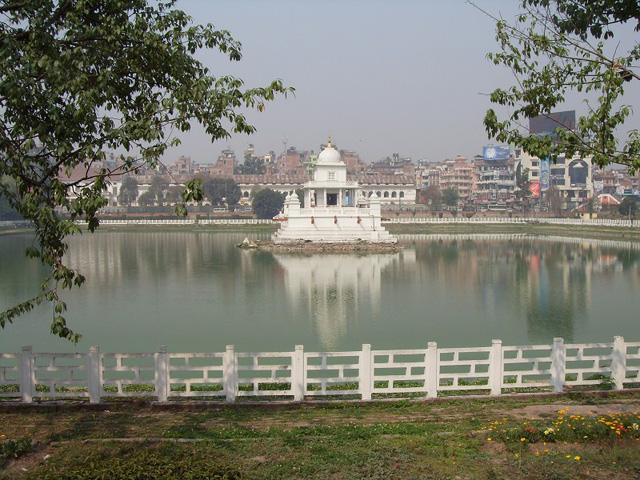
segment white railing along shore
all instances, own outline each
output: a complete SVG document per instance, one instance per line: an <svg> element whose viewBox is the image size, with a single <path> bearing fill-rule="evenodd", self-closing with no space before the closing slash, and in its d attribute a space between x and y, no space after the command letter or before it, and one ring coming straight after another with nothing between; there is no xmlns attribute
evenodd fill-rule
<svg viewBox="0 0 640 480"><path fill-rule="evenodd" d="M401 224L517 224L538 223L564 225L626 227L635 227L640 228L640 221L636 220L610 219L587 219L565 218L535 217L486 217L474 216L470 218L461 216L453 217L417 217L406 217L384 218L382 223ZM183 219L100 219L100 224L105 225L197 225L244 225L277 224L272 219L237 219L225 218L205 219L185 218ZM24 221L5 221L0 223L0 227L6 228L22 226L27 227L32 223ZM85 221L79 220L75 223L85 225Z"/></svg>
<svg viewBox="0 0 640 480"><path fill-rule="evenodd" d="M640 221L616 219L587 219L565 218L533 217L486 217L474 216L469 218L462 216L450 217L419 217L406 217L384 218L381 223L398 224L537 224L535 223L562 225L588 226L635 227L640 228ZM167 225L243 225L278 224L270 219L228 219L224 218L206 219L184 218L186 219L100 219L100 225L153 225L158 226ZM87 223L79 220L78 224L83 225ZM334 213L339 213L341 209L336 209Z"/></svg>
<svg viewBox="0 0 640 480"><path fill-rule="evenodd" d="M234 225L249 225L274 224L277 223L270 219L227 219L223 218L217 219L198 219L186 218L184 219L100 219L100 225L150 225L154 226L173 225ZM75 223L83 225L87 223L83 221L79 221Z"/></svg>
<svg viewBox="0 0 640 480"><path fill-rule="evenodd" d="M45 399L86 398L91 403L99 403L111 397L150 397L162 402L198 397L234 403L238 397L268 397L296 401L348 395L365 401L386 396L436 398L441 392L498 396L507 393L561 392L576 387L595 388L603 386L619 390L638 387L640 383L640 342L627 342L619 335L610 343L565 344L562 338L555 338L553 344L528 346L503 346L501 340L493 340L491 346L466 348L440 348L432 341L424 349L398 350L374 350L367 343L358 351L336 352L305 352L302 345L290 352L248 353L236 351L229 345L223 353L171 353L163 346L155 353L101 353L98 347L91 347L89 353L34 353L31 347L23 347L21 353L0 353L0 399L19 401L26 404Z"/></svg>
<svg viewBox="0 0 640 480"><path fill-rule="evenodd" d="M617 219L590 219L568 218L536 217L486 217L474 216L469 218L462 216L454 217L404 217L388 218L382 223L403 224L427 224L431 223L438 224L445 223L449 224L453 223L458 224L491 224L495 223L504 224L521 224L538 223L562 225L591 226L630 227L640 227L640 221Z"/></svg>

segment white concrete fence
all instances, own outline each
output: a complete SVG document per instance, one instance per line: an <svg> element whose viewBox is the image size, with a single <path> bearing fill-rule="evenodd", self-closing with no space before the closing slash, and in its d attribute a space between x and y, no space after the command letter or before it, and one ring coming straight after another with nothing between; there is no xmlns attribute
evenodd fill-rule
<svg viewBox="0 0 640 480"><path fill-rule="evenodd" d="M229 218L211 219L202 219L187 218L183 219L100 219L100 225L149 225L153 226L176 225L249 225L273 224L277 223L270 219L233 219ZM87 223L83 221L79 221L75 223L83 225Z"/></svg>
<svg viewBox="0 0 640 480"><path fill-rule="evenodd" d="M439 393L452 394L500 395L507 393L523 393L561 392L574 388L610 388L615 389L638 388L640 380L640 342L631 343L618 336L612 343L565 344L562 338L555 338L552 345L518 346L503 346L501 340L493 340L491 347L439 348L431 341L425 349L401 350L374 350L366 343L360 351L336 352L305 352L300 345L292 352L252 353L236 352L233 345L218 353L169 353L165 347L160 347L157 353L103 353L93 346L88 353L34 353L31 347L23 347L22 352L0 354L0 399L18 401L27 404L35 401L86 398L91 403L98 403L112 397L152 397L160 402L177 401L188 397L234 402L239 397L272 397L277 399L298 401L345 396L365 400L380 398L436 398Z"/></svg>
<svg viewBox="0 0 640 480"><path fill-rule="evenodd" d="M538 223L562 225L589 226L630 227L640 227L640 221L617 219L590 219L568 218L534 217L483 217L475 215L469 219L462 214L455 217L405 217L388 218L382 223L407 224L427 224L432 223L439 224L444 223L449 224L453 223L458 224L519 224Z"/></svg>
<svg viewBox="0 0 640 480"><path fill-rule="evenodd" d="M640 221L616 219L589 219L533 217L486 217L474 216L470 218L460 215L456 217L447 216L442 218L436 217L393 217L383 219L383 223L400 224L517 224L538 223L564 225L589 226L630 227L640 227ZM158 226L169 225L249 225L270 224L274 225L278 223L270 219L233 219L229 218L205 219L185 218L183 219L101 219L100 224L105 225L154 225ZM78 221L79 225L87 222Z"/></svg>

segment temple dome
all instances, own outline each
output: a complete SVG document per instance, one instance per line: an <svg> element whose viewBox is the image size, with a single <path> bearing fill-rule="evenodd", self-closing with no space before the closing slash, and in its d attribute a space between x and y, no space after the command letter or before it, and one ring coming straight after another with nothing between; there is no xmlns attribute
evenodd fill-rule
<svg viewBox="0 0 640 480"><path fill-rule="evenodd" d="M339 152L329 144L330 145L320 153L318 157L318 164L332 164L341 163L341 156Z"/></svg>

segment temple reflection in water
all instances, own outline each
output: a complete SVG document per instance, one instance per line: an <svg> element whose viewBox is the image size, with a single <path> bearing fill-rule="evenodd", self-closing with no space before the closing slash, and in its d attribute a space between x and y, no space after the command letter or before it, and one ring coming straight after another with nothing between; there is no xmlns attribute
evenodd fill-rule
<svg viewBox="0 0 640 480"><path fill-rule="evenodd" d="M285 284L287 299L293 308L305 308L307 316L312 319L321 344L328 349L334 349L348 332L349 323L358 322L359 316L359 307L362 302L367 302L367 307L375 310L379 308L382 285L382 272L395 262L415 262L414 252L410 250L394 254L375 254L363 255L327 254L305 255L275 254L275 258L285 271Z"/></svg>

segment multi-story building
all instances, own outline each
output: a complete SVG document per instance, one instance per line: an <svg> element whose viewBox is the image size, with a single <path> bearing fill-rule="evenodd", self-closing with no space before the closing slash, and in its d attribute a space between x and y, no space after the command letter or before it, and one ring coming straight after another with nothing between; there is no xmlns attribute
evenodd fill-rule
<svg viewBox="0 0 640 480"><path fill-rule="evenodd" d="M362 194L368 197L376 196L382 204L408 205L416 203L416 190L413 178L401 175L349 175L348 180L357 182L361 189ZM262 188L267 188L284 193L289 193L297 189L302 188L305 182L309 181L311 175L236 175L235 179L242 191L242 198L248 202L252 191L256 191Z"/></svg>
<svg viewBox="0 0 640 480"><path fill-rule="evenodd" d="M341 157L343 162L347 165L347 173L353 175L360 174L364 173L366 169L366 165L363 163L361 161L358 153L354 151L340 150Z"/></svg>
<svg viewBox="0 0 640 480"><path fill-rule="evenodd" d="M462 200L471 196L475 189L475 169L474 165L469 163L466 157L459 156L454 159L447 159L442 164L440 173L439 184L441 190L452 189L456 191Z"/></svg>
<svg viewBox="0 0 640 480"><path fill-rule="evenodd" d="M515 181L514 158L511 154L508 147L485 147L483 155L476 155L474 158L474 164L476 171L476 185L475 192L476 202L490 204L494 202L506 202L512 198L515 186Z"/></svg>
<svg viewBox="0 0 640 480"><path fill-rule="evenodd" d="M418 187L425 190L430 187L440 187L440 182L441 164L429 164L431 165L426 165L418 169L416 172Z"/></svg>
<svg viewBox="0 0 640 480"><path fill-rule="evenodd" d="M370 164L368 170L377 173L384 175L392 175L396 174L401 175L415 175L415 166L410 158L401 158L398 153L394 153L391 158L387 157L377 162Z"/></svg>
<svg viewBox="0 0 640 480"><path fill-rule="evenodd" d="M209 174L221 177L229 177L233 176L234 170L237 164L237 161L234 150L227 149L222 151L220 156L218 158L215 168L210 170Z"/></svg>
<svg viewBox="0 0 640 480"><path fill-rule="evenodd" d="M618 177L615 172L611 171L607 171L603 169L598 168L594 166L592 174L593 177L594 191L598 193L616 193L616 188L618 185Z"/></svg>
<svg viewBox="0 0 640 480"><path fill-rule="evenodd" d="M286 152L279 157L277 163L277 172L284 175L303 175L307 173L304 164L306 152L298 152L295 147L289 147Z"/></svg>
<svg viewBox="0 0 640 480"><path fill-rule="evenodd" d="M560 193L563 209L572 210L577 208L594 195L591 157L585 157L575 156L569 159L563 156L559 156L556 162L541 161L538 157L531 156L524 151L516 161L516 169L529 170L529 180L532 185L533 198L540 198L540 195L544 196L548 188L556 188Z"/></svg>
<svg viewBox="0 0 640 480"><path fill-rule="evenodd" d="M194 165L192 162L190 157L180 156L174 165L169 167L170 172L175 175L190 175L194 174Z"/></svg>
<svg viewBox="0 0 640 480"><path fill-rule="evenodd" d="M416 190L415 177L404 175L380 175L360 174L349 178L358 182L362 192L366 197L377 196L383 204L409 205L416 203Z"/></svg>

